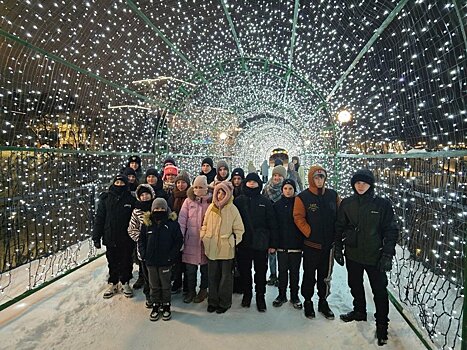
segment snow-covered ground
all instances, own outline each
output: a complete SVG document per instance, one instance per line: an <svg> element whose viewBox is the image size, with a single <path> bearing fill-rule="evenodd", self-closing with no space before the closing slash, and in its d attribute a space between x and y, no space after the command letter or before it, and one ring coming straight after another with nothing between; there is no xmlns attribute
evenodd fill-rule
<svg viewBox="0 0 467 350"><path fill-rule="evenodd" d="M258 313L254 300L250 309L240 308L241 295L234 295L232 308L222 315L206 313L207 301L200 304L183 304L181 294L173 296L172 321L149 322L149 310L144 307L144 297L141 290L136 291L134 299L127 299L121 294L107 300L101 298L106 285L107 265L104 256L0 312L0 349L171 349L288 349L308 348L319 349L369 349L378 348L374 335L374 310L370 290L367 284L368 322L344 323L337 318L331 322L318 313L316 319L310 320L304 317L303 311L296 310L288 303L279 308L274 308L271 304L277 293L277 288L267 287L267 299L268 309L266 313ZM384 349L424 349L423 345L395 309L391 306L390 315L389 342ZM346 282L346 270L339 266L335 266L332 293L328 300L335 314L349 311L352 305Z"/></svg>

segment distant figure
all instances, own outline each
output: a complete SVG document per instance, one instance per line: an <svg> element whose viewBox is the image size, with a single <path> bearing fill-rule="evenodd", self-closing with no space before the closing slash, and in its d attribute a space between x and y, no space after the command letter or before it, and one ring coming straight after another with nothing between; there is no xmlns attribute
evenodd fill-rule
<svg viewBox="0 0 467 350"><path fill-rule="evenodd" d="M267 161L265 160L264 160L261 166L261 170L262 178L263 183L267 183L268 179L269 165Z"/></svg>
<svg viewBox="0 0 467 350"><path fill-rule="evenodd" d="M298 156L293 156L292 159L292 163L294 164L295 170L298 174L299 183L299 187L300 193L304 188L305 172L303 166L301 166L300 161Z"/></svg>
<svg viewBox="0 0 467 350"><path fill-rule="evenodd" d="M249 161L247 169L248 171L248 173L256 173L256 169L255 166L254 166L252 161Z"/></svg>
<svg viewBox="0 0 467 350"><path fill-rule="evenodd" d="M303 185L298 173L295 169L295 165L292 162L288 164L287 175L287 179L291 179L292 180L297 184L298 184L299 190L300 193L303 189Z"/></svg>

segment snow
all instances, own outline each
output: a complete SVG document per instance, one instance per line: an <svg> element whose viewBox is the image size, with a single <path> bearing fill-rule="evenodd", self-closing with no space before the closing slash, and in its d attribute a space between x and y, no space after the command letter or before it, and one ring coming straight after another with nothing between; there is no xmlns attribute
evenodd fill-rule
<svg viewBox="0 0 467 350"><path fill-rule="evenodd" d="M119 294L108 300L101 298L106 285L107 266L105 257L101 257L0 312L0 349L139 349L153 348L166 349L239 349L279 349L304 347L318 349L369 349L378 348L374 335L374 308L369 288L366 284L369 322L344 323L338 319L326 320L320 313L313 321L305 318L302 310L296 310L288 303L279 308L272 307L272 301L277 295L277 289L268 286L266 297L268 308L267 313L258 313L254 300L250 309L240 308L241 295L234 295L232 308L222 315L206 313L207 301L200 304L183 304L181 293L172 297L172 321L149 322L149 310L144 307L144 296L140 290L135 291L135 297L128 299ZM389 334L389 342L384 349L424 349L423 345L391 304ZM336 315L350 310L352 304L346 281L346 269L335 265L329 304Z"/></svg>

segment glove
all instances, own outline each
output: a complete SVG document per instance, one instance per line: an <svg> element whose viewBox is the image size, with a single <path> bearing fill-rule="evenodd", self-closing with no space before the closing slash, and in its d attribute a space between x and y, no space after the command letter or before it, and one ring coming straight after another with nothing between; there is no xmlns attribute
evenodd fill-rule
<svg viewBox="0 0 467 350"><path fill-rule="evenodd" d="M344 258L343 253L341 248L336 247L334 251L334 258L337 263L341 266L344 266Z"/></svg>
<svg viewBox="0 0 467 350"><path fill-rule="evenodd" d="M378 269L382 272L387 272L391 271L392 267L392 262L393 256L388 254L383 254L379 261L377 265Z"/></svg>
<svg viewBox="0 0 467 350"><path fill-rule="evenodd" d="M99 241L94 241L94 247L97 249L101 249L102 246L101 245L100 239Z"/></svg>

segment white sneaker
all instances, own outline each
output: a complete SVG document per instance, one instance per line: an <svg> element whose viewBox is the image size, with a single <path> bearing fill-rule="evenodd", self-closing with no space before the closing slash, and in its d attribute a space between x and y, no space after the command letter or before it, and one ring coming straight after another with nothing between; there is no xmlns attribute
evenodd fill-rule
<svg viewBox="0 0 467 350"><path fill-rule="evenodd" d="M103 298L108 299L112 297L116 294L118 293L118 285L116 284L109 283L108 285L108 289L104 292L103 297Z"/></svg>
<svg viewBox="0 0 467 350"><path fill-rule="evenodd" d="M133 291L128 282L124 284L123 283L122 290L123 288L123 293L125 297L129 298L133 297Z"/></svg>

